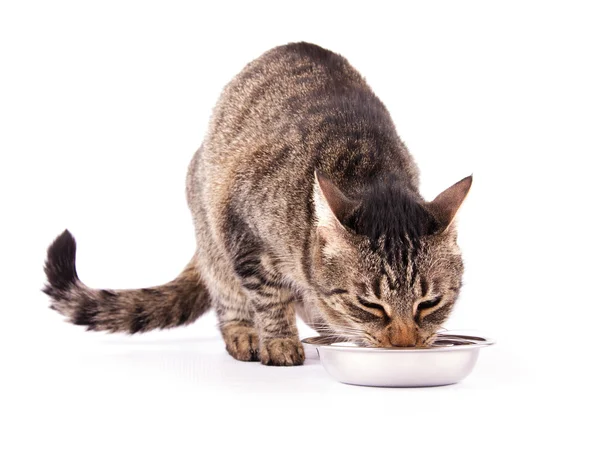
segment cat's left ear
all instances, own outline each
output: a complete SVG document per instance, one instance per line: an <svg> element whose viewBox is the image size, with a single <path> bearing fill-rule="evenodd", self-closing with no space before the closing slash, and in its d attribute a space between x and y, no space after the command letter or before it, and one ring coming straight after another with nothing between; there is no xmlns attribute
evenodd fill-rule
<svg viewBox="0 0 600 452"><path fill-rule="evenodd" d="M442 230L443 231L447 230L452 223L458 211L470 190L473 178L472 175L463 179L450 187L441 193L432 201L427 204L429 209L437 220L440 222Z"/></svg>

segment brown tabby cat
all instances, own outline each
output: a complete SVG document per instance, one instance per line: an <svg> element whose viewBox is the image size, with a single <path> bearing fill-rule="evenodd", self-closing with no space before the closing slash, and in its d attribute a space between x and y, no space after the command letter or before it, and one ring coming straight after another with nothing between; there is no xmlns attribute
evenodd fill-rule
<svg viewBox="0 0 600 452"><path fill-rule="evenodd" d="M165 285L137 290L100 290L88 288L78 279L75 267L75 240L67 230L49 247L46 269L48 283L44 290L52 299L52 307L74 323L95 330L134 333L189 324L214 306L228 353L240 361L258 360L267 365L299 365L305 359L296 326L295 313L319 331L347 337L375 347L426 347L451 310L460 290L463 267L453 220L473 181L469 176L446 190L431 202L425 202L418 192L418 169L399 137L386 108L345 58L315 45L296 43L274 48L246 66L226 87L214 111L206 139L193 158L187 176L187 199L195 222L197 252L180 276Z"/></svg>

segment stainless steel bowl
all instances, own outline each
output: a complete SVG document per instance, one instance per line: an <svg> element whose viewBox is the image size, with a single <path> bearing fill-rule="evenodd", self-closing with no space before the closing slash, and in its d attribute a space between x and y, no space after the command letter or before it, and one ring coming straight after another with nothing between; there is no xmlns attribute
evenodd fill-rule
<svg viewBox="0 0 600 452"><path fill-rule="evenodd" d="M428 348L378 348L362 347L349 342L340 342L324 336L311 337L302 341L309 357L316 351L326 371L334 378L343 383L366 386L391 387L418 387L447 385L456 383L465 378L472 370L477 360L480 348L492 345L493 341L487 338L445 332L439 334L433 345Z"/></svg>

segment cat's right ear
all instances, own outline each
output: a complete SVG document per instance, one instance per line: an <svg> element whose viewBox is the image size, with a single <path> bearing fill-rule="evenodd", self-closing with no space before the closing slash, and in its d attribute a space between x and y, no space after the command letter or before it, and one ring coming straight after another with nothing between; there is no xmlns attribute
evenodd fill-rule
<svg viewBox="0 0 600 452"><path fill-rule="evenodd" d="M351 200L328 178L319 171L315 171L315 175L313 191L313 195L315 210L315 221L317 228L317 246L319 258L315 261L315 265L319 265L320 260L322 256L329 257L336 257L342 255L346 255L351 249L348 244L347 237L347 231L343 224L358 206L358 202Z"/></svg>
<svg viewBox="0 0 600 452"><path fill-rule="evenodd" d="M339 228L344 229L343 224L358 206L358 202L350 199L327 177L317 170L316 170L313 190L313 194L317 226L321 228L332 229L334 230Z"/></svg>

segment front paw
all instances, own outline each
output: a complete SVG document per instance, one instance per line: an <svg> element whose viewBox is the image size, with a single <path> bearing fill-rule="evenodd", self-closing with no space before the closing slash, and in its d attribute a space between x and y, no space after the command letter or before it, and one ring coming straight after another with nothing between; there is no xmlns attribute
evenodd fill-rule
<svg viewBox="0 0 600 452"><path fill-rule="evenodd" d="M258 361L258 336L254 328L244 324L233 324L222 327L222 332L226 345L226 349L231 356L236 359L242 361Z"/></svg>
<svg viewBox="0 0 600 452"><path fill-rule="evenodd" d="M297 338L275 338L262 340L260 346L260 360L262 364L276 366L288 366L301 365L305 359L303 346Z"/></svg>

